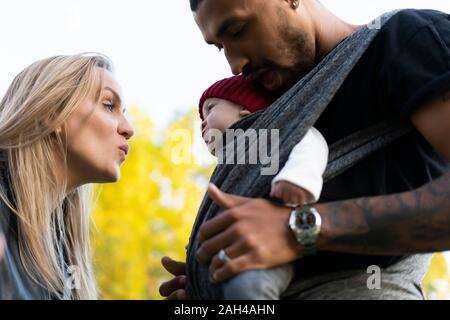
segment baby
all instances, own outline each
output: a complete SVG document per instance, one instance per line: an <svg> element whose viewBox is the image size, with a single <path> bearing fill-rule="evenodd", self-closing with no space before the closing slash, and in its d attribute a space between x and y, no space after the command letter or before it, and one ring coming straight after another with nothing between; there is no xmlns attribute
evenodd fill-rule
<svg viewBox="0 0 450 320"><path fill-rule="evenodd" d="M322 135L314 128L310 128L305 136L293 149L286 164L278 173L272 181L270 196L279 200L289 206L295 206L313 203L319 199L323 181L322 177L328 161L328 146ZM218 81L204 92L199 103L199 110L202 121L202 135L211 153L216 154L216 147L210 133L214 130L218 130L222 133L242 118L252 113L269 107L274 99L239 75ZM292 265L286 265L274 269L249 271L240 274L227 282L223 286L225 299L232 300L274 300L279 299L290 283L294 275L294 269Z"/></svg>

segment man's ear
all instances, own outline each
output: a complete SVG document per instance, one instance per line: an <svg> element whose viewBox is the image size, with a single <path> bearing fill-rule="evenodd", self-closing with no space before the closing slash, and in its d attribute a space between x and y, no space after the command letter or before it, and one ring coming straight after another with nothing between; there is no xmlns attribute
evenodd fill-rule
<svg viewBox="0 0 450 320"><path fill-rule="evenodd" d="M243 117L247 116L247 115L251 114L251 112L245 109L242 109L239 113L240 116Z"/></svg>
<svg viewBox="0 0 450 320"><path fill-rule="evenodd" d="M292 9L296 10L299 6L299 1L301 0L285 0L285 2L287 2L290 6Z"/></svg>

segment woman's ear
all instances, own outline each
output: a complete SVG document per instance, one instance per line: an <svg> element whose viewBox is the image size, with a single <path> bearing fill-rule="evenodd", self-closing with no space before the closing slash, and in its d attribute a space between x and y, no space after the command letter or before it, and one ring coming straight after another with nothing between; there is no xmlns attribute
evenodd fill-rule
<svg viewBox="0 0 450 320"><path fill-rule="evenodd" d="M65 141L67 138L65 134L65 129L64 125L59 125L61 126L56 127L53 132L52 134L56 139L61 141Z"/></svg>
<svg viewBox="0 0 450 320"><path fill-rule="evenodd" d="M243 117L244 117L251 114L251 112L245 109L242 109L239 113L240 116Z"/></svg>

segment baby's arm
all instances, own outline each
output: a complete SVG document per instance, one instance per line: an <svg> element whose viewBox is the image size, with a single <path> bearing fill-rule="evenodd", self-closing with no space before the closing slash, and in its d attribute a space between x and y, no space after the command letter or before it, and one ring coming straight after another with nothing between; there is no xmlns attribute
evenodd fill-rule
<svg viewBox="0 0 450 320"><path fill-rule="evenodd" d="M312 127L306 134L304 138L295 146L291 152L288 160L284 166L273 180L272 183L271 197L277 198L281 200L286 204L292 206L313 203L319 199L323 183L323 174L326 168L328 160L328 146L322 134L316 129Z"/></svg>

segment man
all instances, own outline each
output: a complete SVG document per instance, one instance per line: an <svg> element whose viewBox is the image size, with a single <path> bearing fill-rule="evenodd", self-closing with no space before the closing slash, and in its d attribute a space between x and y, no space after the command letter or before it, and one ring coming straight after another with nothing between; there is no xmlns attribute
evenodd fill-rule
<svg viewBox="0 0 450 320"><path fill-rule="evenodd" d="M208 264L212 279L220 283L246 270L276 267L297 260L297 281L289 298L308 299L365 298L421 299L420 281L427 269L429 255L405 255L450 249L450 15L434 11L407 10L396 14L381 30L315 125L330 144L353 133L394 115L409 119L415 131L370 156L324 186L321 200L314 207L323 223L319 226L316 222L313 246L319 253L304 257L305 243L297 240L288 225L289 218L294 214L291 209L275 205L263 199L246 199L223 193L212 185L208 190L213 200L226 210L220 215L204 224L200 230L202 245L197 253L199 261ZM206 42L223 50L234 74L242 73L246 77L277 93L283 92L305 75L341 42L359 28L341 21L315 0L191 0L191 9ZM172 299L186 298L184 264L165 257L162 265L176 277L160 287L161 294ZM382 270L381 290L371 290L367 284L370 270ZM218 253L223 249L229 259L219 259ZM311 209L302 207L302 214Z"/></svg>

